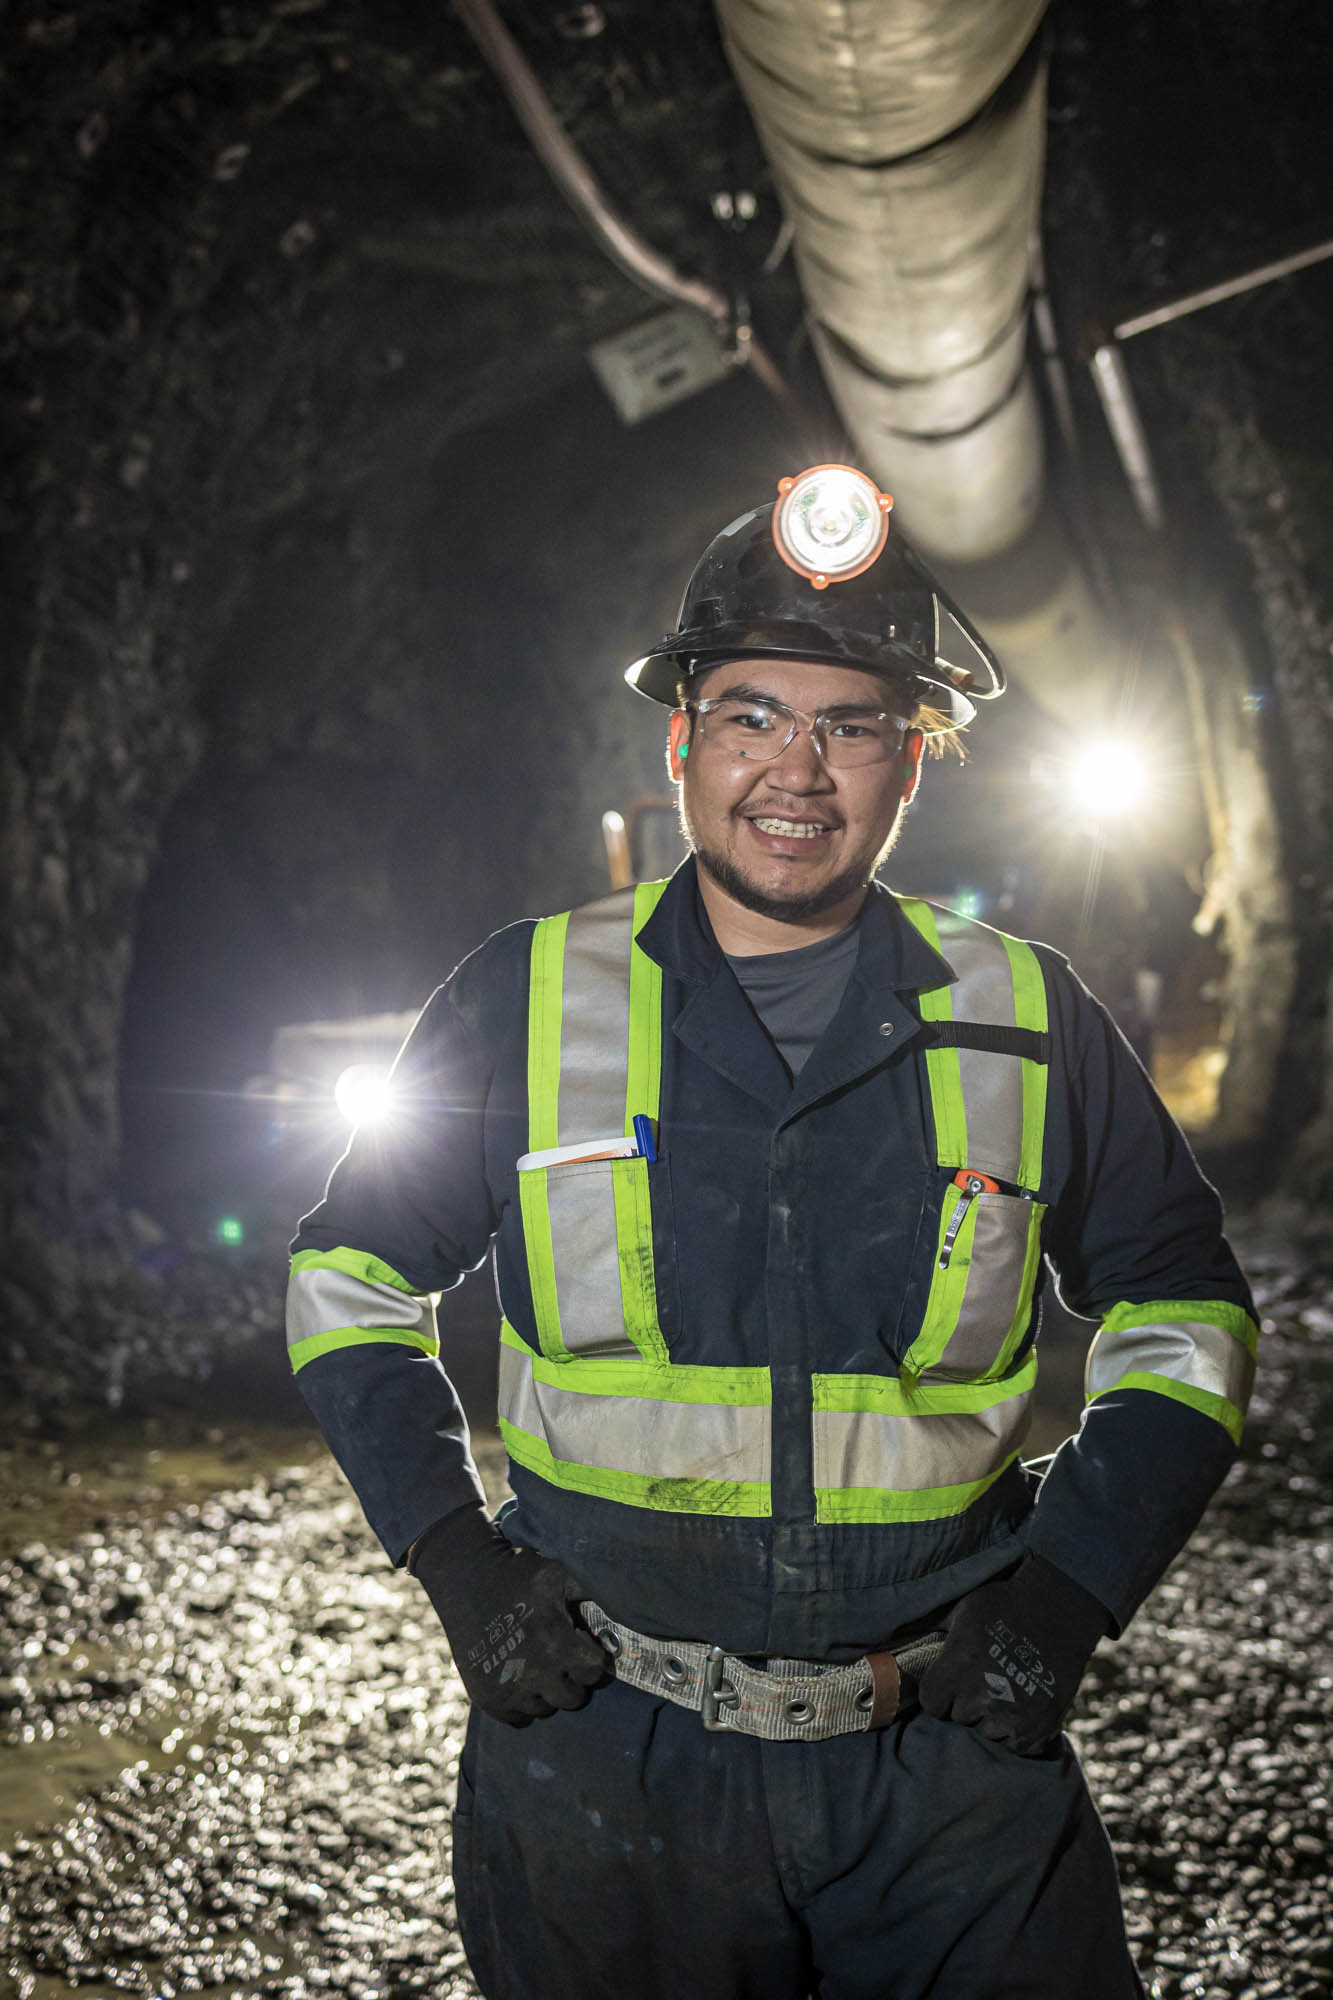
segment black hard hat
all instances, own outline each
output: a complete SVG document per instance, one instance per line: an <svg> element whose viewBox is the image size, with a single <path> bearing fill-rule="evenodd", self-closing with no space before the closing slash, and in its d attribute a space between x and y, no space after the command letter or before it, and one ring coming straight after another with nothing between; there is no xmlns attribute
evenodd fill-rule
<svg viewBox="0 0 1333 2000"><path fill-rule="evenodd" d="M861 528L881 545L869 558L840 577L805 568L785 531L782 502L760 506L732 521L708 546L689 580L675 631L666 635L625 671L629 684L656 701L674 705L679 684L716 666L749 657L790 658L869 671L897 684L914 700L942 710L954 728L974 719L974 699L991 699L1005 690L1005 672L988 644L900 535L885 532L890 501L850 467L819 467L780 484L783 494L820 474L846 474L876 498L885 518L877 525L862 505Z"/></svg>

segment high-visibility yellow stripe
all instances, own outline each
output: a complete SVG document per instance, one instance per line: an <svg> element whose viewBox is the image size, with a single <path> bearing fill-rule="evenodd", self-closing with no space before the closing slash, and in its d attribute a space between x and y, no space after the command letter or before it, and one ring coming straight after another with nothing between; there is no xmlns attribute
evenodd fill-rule
<svg viewBox="0 0 1333 2000"><path fill-rule="evenodd" d="M534 1379L565 1391L654 1401L762 1407L771 1404L771 1377L768 1368L719 1365L656 1363L596 1356L577 1356L566 1362L553 1362L535 1352L506 1320L501 1329L501 1343L528 1359Z"/></svg>
<svg viewBox="0 0 1333 2000"><path fill-rule="evenodd" d="M1137 1389L1160 1395L1188 1406L1216 1422L1228 1433L1234 1443L1239 1444L1243 1431L1244 1413L1225 1398L1183 1382L1146 1372L1129 1372L1117 1383L1094 1393L1090 1403L1124 1389Z"/></svg>
<svg viewBox="0 0 1333 2000"><path fill-rule="evenodd" d="M701 1479L670 1478L585 1466L556 1458L545 1443L502 1419L499 1428L512 1461L560 1488L659 1512L697 1514L731 1518L767 1518L771 1513L771 1493L768 1485Z"/></svg>
<svg viewBox="0 0 1333 2000"><path fill-rule="evenodd" d="M528 1051L529 1151L554 1148L558 1143L563 964L569 913L541 919L535 927L530 956L530 991L528 1015ZM519 1174L520 1205L536 1323L545 1351L564 1355L545 1171L525 1170Z"/></svg>
<svg viewBox="0 0 1333 2000"><path fill-rule="evenodd" d="M432 1359L438 1354L438 1342L423 1333L383 1328L375 1329L349 1327L323 1332L293 1343L288 1349L288 1357L294 1374L311 1361L326 1353L358 1346L383 1344L411 1346Z"/></svg>
<svg viewBox="0 0 1333 2000"><path fill-rule="evenodd" d="M559 1144L558 1129L564 950L569 918L566 913L538 921L533 938L530 967L528 1074L529 1112L529 1151L540 1151Z"/></svg>
<svg viewBox="0 0 1333 2000"><path fill-rule="evenodd" d="M929 1048L925 1052L939 1163L957 1168L967 1164L967 1126L958 1049L951 1048ZM903 897L898 899L902 912L934 950L941 951L938 927L933 910L922 899ZM952 987L948 984L919 991L921 1018L929 1022L954 1020Z"/></svg>
<svg viewBox="0 0 1333 2000"><path fill-rule="evenodd" d="M648 1360L667 1362L667 1347L658 1322L651 1208L650 1169L646 1161L638 1159L612 1163L611 1171L624 1333ZM629 955L628 1024L624 1132L631 1136L636 1114L649 1118L655 1136L659 1133L662 1041L662 971L632 939L652 914L666 886L665 880L637 884L634 894Z"/></svg>
<svg viewBox="0 0 1333 2000"><path fill-rule="evenodd" d="M610 1161L620 1288L620 1308L624 1333L647 1360L668 1362L668 1351L657 1318L656 1277L649 1178L652 1169L644 1158Z"/></svg>
<svg viewBox="0 0 1333 2000"><path fill-rule="evenodd" d="M1102 1329L1107 1333L1119 1333L1140 1327L1197 1322L1212 1325L1227 1332L1242 1345L1253 1359L1257 1354L1258 1328L1248 1311L1238 1303L1219 1299L1164 1299L1144 1302L1118 1302L1103 1316Z"/></svg>
<svg viewBox="0 0 1333 2000"><path fill-rule="evenodd" d="M974 1482L917 1491L861 1488L821 1489L816 1492L816 1520L824 1524L916 1522L946 1518L964 1513L988 1491L1018 1457L1017 1450L999 1468Z"/></svg>
<svg viewBox="0 0 1333 2000"><path fill-rule="evenodd" d="M956 1327L966 1291L971 1267L971 1254L978 1213L977 1200L971 1200L953 1242L949 1264L942 1270L938 1267L955 1208L964 1198L963 1192L952 1185L946 1187L938 1225L936 1252L930 1289L920 1329L902 1363L903 1376L916 1378L941 1358Z"/></svg>
<svg viewBox="0 0 1333 2000"><path fill-rule="evenodd" d="M1022 1057L1022 1149L1017 1181L1020 1186L1035 1192L1041 1183L1048 1075L1050 1066ZM1013 980L1015 1021L1018 1026L1041 1033L1048 1033L1048 1012L1045 982L1039 961L1029 945L1000 934L1009 958Z"/></svg>
<svg viewBox="0 0 1333 2000"><path fill-rule="evenodd" d="M568 1352L564 1343L556 1278L546 1168L524 1169L519 1174L520 1207L535 1322L544 1353L564 1358Z"/></svg>
<svg viewBox="0 0 1333 2000"><path fill-rule="evenodd" d="M1048 1205L1031 1202L1027 1204L1030 1215L1024 1264L1013 1317L993 1366L995 1374L1003 1374L1009 1367L1028 1330L1031 1318L1032 1302L1042 1258L1042 1224Z"/></svg>
<svg viewBox="0 0 1333 2000"><path fill-rule="evenodd" d="M383 1260L368 1253L345 1246L337 1246L328 1250L310 1250L296 1253L290 1261L290 1273L293 1278L308 1270L319 1269L336 1271L369 1283L386 1284L409 1295L418 1296L410 1282Z"/></svg>
<svg viewBox="0 0 1333 2000"><path fill-rule="evenodd" d="M987 1410L1032 1390L1037 1377L1037 1357L1034 1350L1012 1376L1000 1381L976 1381L957 1383L904 1381L898 1378L865 1373L817 1374L812 1377L812 1401L815 1411L840 1412L866 1412L912 1418L972 1413Z"/></svg>
<svg viewBox="0 0 1333 2000"><path fill-rule="evenodd" d="M660 1115L662 1036L662 974L660 966L634 942L630 952L629 993L629 1032L624 1133L632 1134L635 1114L647 1115L653 1122L655 1135ZM665 880L637 884L634 895L632 929L635 936L652 915L667 885Z"/></svg>

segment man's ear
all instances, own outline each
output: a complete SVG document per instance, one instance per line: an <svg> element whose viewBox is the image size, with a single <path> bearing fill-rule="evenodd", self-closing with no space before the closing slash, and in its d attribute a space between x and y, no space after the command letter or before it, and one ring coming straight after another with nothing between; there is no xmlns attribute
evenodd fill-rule
<svg viewBox="0 0 1333 2000"><path fill-rule="evenodd" d="M924 740L922 731L913 729L908 731L904 743L903 750L906 766L903 793L903 804L911 805L920 782Z"/></svg>
<svg viewBox="0 0 1333 2000"><path fill-rule="evenodd" d="M684 709L676 709L670 718L667 757L668 775L674 784L683 780L686 759L690 746L692 718Z"/></svg>

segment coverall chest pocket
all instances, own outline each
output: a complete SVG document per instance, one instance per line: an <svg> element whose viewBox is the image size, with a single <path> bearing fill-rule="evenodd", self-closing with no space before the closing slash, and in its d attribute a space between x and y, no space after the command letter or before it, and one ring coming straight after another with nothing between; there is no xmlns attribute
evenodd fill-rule
<svg viewBox="0 0 1333 2000"><path fill-rule="evenodd" d="M658 1316L650 1176L658 1177L658 1201L668 1196L666 1161L630 1157L561 1163L519 1170L519 1189L527 1262L537 1330L542 1352L553 1361L584 1356L668 1358Z"/></svg>
<svg viewBox="0 0 1333 2000"><path fill-rule="evenodd" d="M945 1187L940 1213L934 1265L922 1324L901 1366L904 1376L956 1382L997 1379L1006 1373L1027 1330L1041 1254L1041 1230L1046 1207L1022 1193L1000 1189L984 1175L961 1172Z"/></svg>

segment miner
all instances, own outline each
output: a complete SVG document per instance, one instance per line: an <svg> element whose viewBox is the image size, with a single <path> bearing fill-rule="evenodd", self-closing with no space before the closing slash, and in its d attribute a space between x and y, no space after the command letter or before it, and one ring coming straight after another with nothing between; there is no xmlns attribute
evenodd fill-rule
<svg viewBox="0 0 1333 2000"><path fill-rule="evenodd" d="M288 1315L292 1366L391 1561L414 1572L438 1614L473 1707L458 1785L453 1870L463 1942L487 2000L958 2000L1127 2000L1137 1994L1111 1852L1062 1724L1097 1641L1118 1635L1189 1534L1232 1460L1250 1382L1256 1326L1212 1190L1114 1025L1058 954L887 888L875 878L919 781L923 750L951 736L1004 681L991 649L890 524L890 499L854 468L818 466L722 530L697 564L675 629L627 670L631 686L670 709L667 754L691 854L674 876L494 934L433 995L397 1061L389 1120L358 1132L296 1240ZM431 1304L491 1249L497 1280L499 1410L514 1498L489 1519L458 1402L438 1359ZM1036 1376L1041 1297L1053 1279L1073 1312L1095 1321L1083 1424L1040 1476L1020 1458Z"/></svg>

